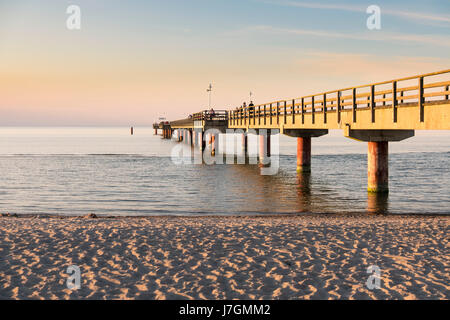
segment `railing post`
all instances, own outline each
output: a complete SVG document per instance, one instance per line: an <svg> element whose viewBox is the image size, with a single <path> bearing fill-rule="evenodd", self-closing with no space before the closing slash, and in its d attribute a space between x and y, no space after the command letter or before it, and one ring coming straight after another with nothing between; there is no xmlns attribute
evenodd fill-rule
<svg viewBox="0 0 450 320"><path fill-rule="evenodd" d="M424 92L423 83L423 77L420 77L419 79L419 83L418 87L419 89L418 91L419 101L418 103L420 111L420 122L424 122L424 100L423 96Z"/></svg>
<svg viewBox="0 0 450 320"><path fill-rule="evenodd" d="M396 123L397 121L397 82L395 81L393 81L392 92L392 97L393 115L393 122Z"/></svg>
<svg viewBox="0 0 450 320"><path fill-rule="evenodd" d="M276 112L277 116L277 125L279 125L279 102L277 102Z"/></svg>
<svg viewBox="0 0 450 320"><path fill-rule="evenodd" d="M293 99L292 102L292 112L291 110L292 118L292 124L295 124L295 99Z"/></svg>
<svg viewBox="0 0 450 320"><path fill-rule="evenodd" d="M304 106L304 99L302 96L301 101L301 112L302 124L304 124L304 115L305 111Z"/></svg>
<svg viewBox="0 0 450 320"><path fill-rule="evenodd" d="M374 123L375 121L375 86L373 85L371 85L370 106L371 112L371 122Z"/></svg>
<svg viewBox="0 0 450 320"><path fill-rule="evenodd" d="M449 95L448 92L445 96L445 100L449 100ZM449 86L447 85L445 89L446 92L450 91L449 90Z"/></svg>
<svg viewBox="0 0 450 320"><path fill-rule="evenodd" d="M357 119L357 111L356 92L356 88L353 88L352 91L352 112L353 116L352 117L353 123L356 123Z"/></svg>
<svg viewBox="0 0 450 320"><path fill-rule="evenodd" d="M341 93L339 90L337 93L337 103L336 107L337 117L337 123L339 124L341 121Z"/></svg>
<svg viewBox="0 0 450 320"><path fill-rule="evenodd" d="M266 125L266 120L267 114L266 109L266 105L264 105L264 125Z"/></svg>
<svg viewBox="0 0 450 320"><path fill-rule="evenodd" d="M312 124L315 124L315 107L314 109L315 104L314 100L314 96L312 96L312 110L311 108L312 116Z"/></svg>
<svg viewBox="0 0 450 320"><path fill-rule="evenodd" d="M261 125L261 106L258 106L258 125Z"/></svg>
<svg viewBox="0 0 450 320"><path fill-rule="evenodd" d="M323 94L323 106L322 110L323 112L324 122L326 125L327 121L327 109L326 98L326 94Z"/></svg>
<svg viewBox="0 0 450 320"><path fill-rule="evenodd" d="M270 125L272 125L272 112L273 114L272 109L273 107L271 102L269 112L269 118L270 116L269 121Z"/></svg>
<svg viewBox="0 0 450 320"><path fill-rule="evenodd" d="M284 101L284 124L287 124L287 101Z"/></svg>

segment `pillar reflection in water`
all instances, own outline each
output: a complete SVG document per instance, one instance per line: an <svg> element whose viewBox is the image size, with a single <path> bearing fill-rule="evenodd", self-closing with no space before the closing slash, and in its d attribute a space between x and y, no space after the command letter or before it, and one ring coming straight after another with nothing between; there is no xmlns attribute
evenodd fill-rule
<svg viewBox="0 0 450 320"><path fill-rule="evenodd" d="M389 197L388 193L370 193L372 192L368 193L367 206L367 212L370 214L387 214L388 212L388 197Z"/></svg>
<svg viewBox="0 0 450 320"><path fill-rule="evenodd" d="M299 211L302 212L310 212L311 210L311 172L299 172L298 171L296 180L297 184L297 191L299 206Z"/></svg>

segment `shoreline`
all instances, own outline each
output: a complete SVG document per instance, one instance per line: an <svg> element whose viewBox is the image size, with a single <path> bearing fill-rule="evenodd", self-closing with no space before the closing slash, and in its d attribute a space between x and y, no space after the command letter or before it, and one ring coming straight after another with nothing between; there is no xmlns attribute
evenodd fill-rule
<svg viewBox="0 0 450 320"><path fill-rule="evenodd" d="M108 217L89 218L60 216L56 217L0 217L0 299L286 299L450 299L450 278L448 271L450 266L449 245L450 216L389 216L371 215L362 216L304 214L281 216L194 216ZM66 285L67 268L72 265L80 266L81 274L81 289L69 290ZM377 265L381 271L381 289L368 290L366 283L369 276L367 267Z"/></svg>
<svg viewBox="0 0 450 320"><path fill-rule="evenodd" d="M401 213L397 214L393 213L379 213L357 212L346 213L324 212L307 212L303 213L264 213L256 214L252 213L248 214L211 214L177 215L173 214L161 215L119 215L95 214L94 218L86 217L90 214L80 215L48 214L39 214L27 213L23 214L9 213L0 213L0 219L5 218L17 218L21 219L28 218L43 219L47 218L52 219L130 219L147 219L170 218L209 218L213 219L218 218L283 218L310 217L333 217L356 218L392 217L404 218L413 217L420 217L424 218L433 217L450 217L450 213Z"/></svg>

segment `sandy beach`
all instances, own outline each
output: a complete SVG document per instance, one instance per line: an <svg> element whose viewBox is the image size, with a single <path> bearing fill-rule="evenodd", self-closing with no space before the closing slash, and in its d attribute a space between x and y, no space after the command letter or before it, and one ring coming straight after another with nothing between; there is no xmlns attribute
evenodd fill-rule
<svg viewBox="0 0 450 320"><path fill-rule="evenodd" d="M301 216L231 217L159 217L137 218L102 218L94 219L59 217L0 217L0 299L450 299L449 230L450 216L388 216L306 215ZM66 285L67 267L77 265L81 272L81 289L69 290ZM371 265L379 266L381 273L381 288L371 290L365 285L369 275L366 269Z"/></svg>

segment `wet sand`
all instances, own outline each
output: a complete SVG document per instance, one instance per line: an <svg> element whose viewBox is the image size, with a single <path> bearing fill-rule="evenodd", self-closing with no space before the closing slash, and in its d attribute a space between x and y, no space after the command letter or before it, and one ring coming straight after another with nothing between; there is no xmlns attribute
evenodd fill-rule
<svg viewBox="0 0 450 320"><path fill-rule="evenodd" d="M260 217L160 217L138 218L104 218L94 219L51 217L0 217L0 299L450 299L449 231L450 216L382 216L306 215L302 216ZM66 285L67 268L72 265L80 266L81 273L81 289L69 290ZM368 290L366 283L369 276L367 269L372 264L381 269L381 289Z"/></svg>

